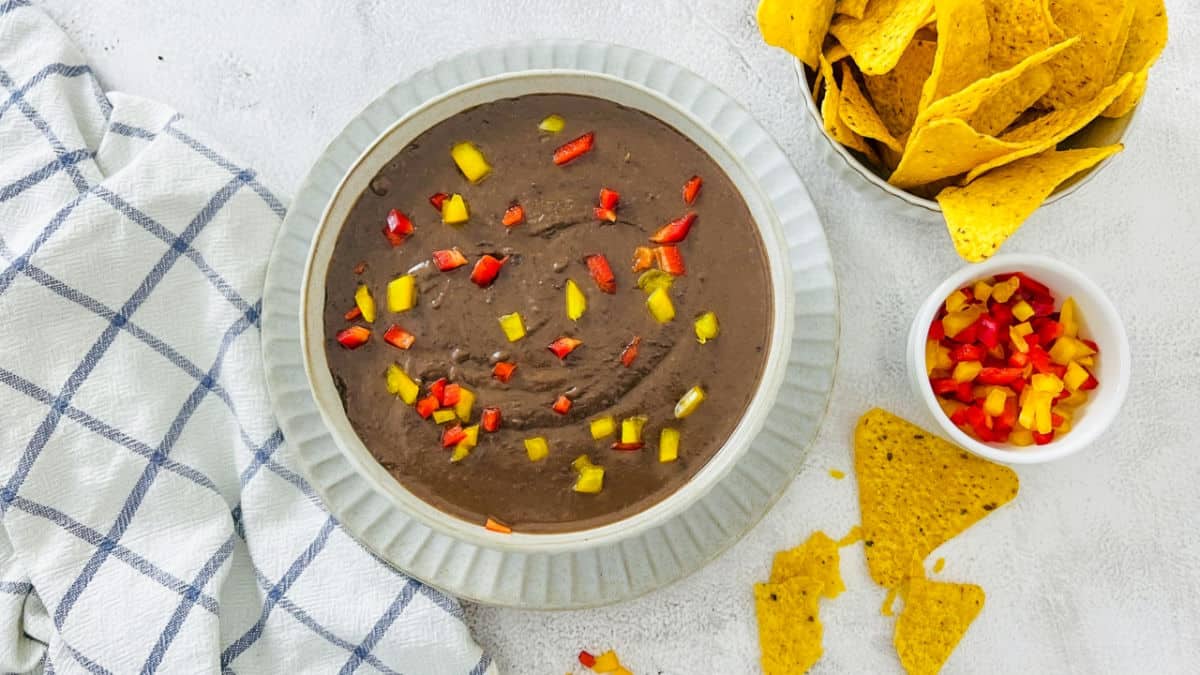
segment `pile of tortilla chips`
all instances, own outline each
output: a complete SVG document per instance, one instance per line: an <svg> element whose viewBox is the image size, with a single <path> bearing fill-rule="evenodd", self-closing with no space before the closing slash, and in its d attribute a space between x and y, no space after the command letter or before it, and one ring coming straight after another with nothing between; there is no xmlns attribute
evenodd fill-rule
<svg viewBox="0 0 1200 675"><path fill-rule="evenodd" d="M1167 43L1167 23L1164 0L761 0L757 19L765 42L788 50L810 68L825 132L873 166L895 186L924 197L937 196L958 254L972 263L989 258L1061 183L1122 149L1120 145L1059 151L1059 145L1100 116L1119 118L1131 112L1145 91L1149 69Z"/></svg>

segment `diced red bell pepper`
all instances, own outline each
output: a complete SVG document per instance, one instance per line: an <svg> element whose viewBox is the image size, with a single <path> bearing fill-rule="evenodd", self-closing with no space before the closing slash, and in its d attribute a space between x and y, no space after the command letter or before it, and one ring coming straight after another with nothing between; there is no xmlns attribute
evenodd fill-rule
<svg viewBox="0 0 1200 675"><path fill-rule="evenodd" d="M618 451L636 451L641 449L645 446L645 442L632 442L628 443L620 442L615 442L611 445L611 449Z"/></svg>
<svg viewBox="0 0 1200 675"><path fill-rule="evenodd" d="M694 203L702 187L702 179L697 175L693 175L685 184L682 193L684 202L690 205Z"/></svg>
<svg viewBox="0 0 1200 675"><path fill-rule="evenodd" d="M502 219L502 224L507 227L511 227L517 225L525 220L525 215L523 207L517 203L513 203L505 212Z"/></svg>
<svg viewBox="0 0 1200 675"><path fill-rule="evenodd" d="M1090 339L1080 339L1081 342L1087 346L1093 351L1100 354L1100 348L1096 342Z"/></svg>
<svg viewBox="0 0 1200 675"><path fill-rule="evenodd" d="M1055 432L1053 429L1048 434L1041 434L1035 431L1031 433L1036 445L1041 446L1046 445L1053 441L1055 436Z"/></svg>
<svg viewBox="0 0 1200 675"><path fill-rule="evenodd" d="M1029 362L1029 354L1018 351L1013 351L1008 358L1008 362L1010 366L1018 368L1024 368Z"/></svg>
<svg viewBox="0 0 1200 675"><path fill-rule="evenodd" d="M586 651L580 651L578 658L579 662L585 667L590 669L596 664L596 657L588 652Z"/></svg>
<svg viewBox="0 0 1200 675"><path fill-rule="evenodd" d="M442 436L442 447L448 448L456 445L463 440L467 438L467 435L460 423L444 429Z"/></svg>
<svg viewBox="0 0 1200 675"><path fill-rule="evenodd" d="M1030 363L1032 364L1035 371L1043 374L1050 373L1052 362L1047 352L1039 346L1031 345L1028 354ZM1026 336L1027 340L1033 336Z"/></svg>
<svg viewBox="0 0 1200 675"><path fill-rule="evenodd" d="M1050 346L1056 340L1063 335L1063 325L1057 321L1047 318L1041 318L1033 321L1032 326L1039 337L1039 344Z"/></svg>
<svg viewBox="0 0 1200 675"><path fill-rule="evenodd" d="M603 254L593 254L585 257L584 261L588 269L591 276L601 291L610 294L614 294L616 290L615 276L607 259Z"/></svg>
<svg viewBox="0 0 1200 675"><path fill-rule="evenodd" d="M956 393L958 388L958 383L952 378L949 377L945 378L937 378L931 380L931 387L936 395L943 396Z"/></svg>
<svg viewBox="0 0 1200 675"><path fill-rule="evenodd" d="M1052 428L1056 429L1062 426L1065 418L1061 415L1051 412L1051 420Z"/></svg>
<svg viewBox="0 0 1200 675"><path fill-rule="evenodd" d="M980 324L978 319L977 321L950 338L952 340L961 344L968 344L976 342Z"/></svg>
<svg viewBox="0 0 1200 675"><path fill-rule="evenodd" d="M481 426L483 430L490 433L498 430L501 423L501 410L497 407L485 407L482 412L481 421Z"/></svg>
<svg viewBox="0 0 1200 675"><path fill-rule="evenodd" d="M347 321L352 321L357 319L361 317L362 315L361 309L356 306L344 314L344 319Z"/></svg>
<svg viewBox="0 0 1200 675"><path fill-rule="evenodd" d="M437 192L429 197L429 202L440 215L442 212L444 203L450 196L449 194L442 192Z"/></svg>
<svg viewBox="0 0 1200 675"><path fill-rule="evenodd" d="M641 337L636 335L624 348L621 353L620 358L621 363L627 368L633 364L638 355Z"/></svg>
<svg viewBox="0 0 1200 675"><path fill-rule="evenodd" d="M593 208L593 213L596 220L611 222L616 222L617 216L615 210L597 206Z"/></svg>
<svg viewBox="0 0 1200 675"><path fill-rule="evenodd" d="M1015 274L1020 280L1021 287L1026 289L1038 297L1051 297L1050 289L1045 285L1022 272L1016 272ZM1002 280L998 275L997 279Z"/></svg>
<svg viewBox="0 0 1200 675"><path fill-rule="evenodd" d="M477 262L473 269L470 280L478 286L482 288L489 286L495 281L502 267L508 259L508 256L498 259L489 254L484 254Z"/></svg>
<svg viewBox="0 0 1200 675"><path fill-rule="evenodd" d="M552 410L561 415L566 415L572 407L572 401L564 395L559 395L552 406Z"/></svg>
<svg viewBox="0 0 1200 675"><path fill-rule="evenodd" d="M1010 326L1013 322L1013 316L1011 306L1006 303L993 303L990 310L991 315L1001 327L1005 327Z"/></svg>
<svg viewBox="0 0 1200 675"><path fill-rule="evenodd" d="M445 395L445 389L448 383L447 378L439 378L430 385L430 394L438 399L440 405L441 405Z"/></svg>
<svg viewBox="0 0 1200 675"><path fill-rule="evenodd" d="M1000 325L994 318L989 315L980 316L979 323L979 327L977 335L977 340L989 349L993 349L1000 345L1001 341L1001 329Z"/></svg>
<svg viewBox="0 0 1200 675"><path fill-rule="evenodd" d="M1039 317L1049 317L1054 311L1054 303L1052 299L1048 297L1035 297L1029 302L1034 312L1034 316Z"/></svg>
<svg viewBox="0 0 1200 675"><path fill-rule="evenodd" d="M986 414L978 403L966 407L965 420L967 424L973 427L982 426L986 424Z"/></svg>
<svg viewBox="0 0 1200 675"><path fill-rule="evenodd" d="M468 260L458 248L434 251L432 255L435 264L439 270L444 272L452 270L467 264Z"/></svg>
<svg viewBox="0 0 1200 675"><path fill-rule="evenodd" d="M548 346L548 349L557 356L560 360L564 358L582 344L582 340L565 336L557 339Z"/></svg>
<svg viewBox="0 0 1200 675"><path fill-rule="evenodd" d="M601 208L608 209L615 209L619 201L619 193L606 187L600 189L599 198L599 204Z"/></svg>
<svg viewBox="0 0 1200 675"><path fill-rule="evenodd" d="M1038 347L1041 343L1041 338L1035 333L1034 333L1024 336L1024 340L1029 348Z"/></svg>
<svg viewBox="0 0 1200 675"><path fill-rule="evenodd" d="M441 406L437 396L431 395L417 401L416 406L416 410L423 419L427 419Z"/></svg>
<svg viewBox="0 0 1200 675"><path fill-rule="evenodd" d="M982 361L986 354L983 348L973 344L960 344L951 349L949 356L952 361L956 363L964 361Z"/></svg>
<svg viewBox="0 0 1200 675"><path fill-rule="evenodd" d="M931 324L928 334L928 339L936 341L940 341L945 337L944 326L940 319L935 319Z"/></svg>
<svg viewBox="0 0 1200 675"><path fill-rule="evenodd" d="M984 367L975 380L982 385L1008 385L1023 377L1023 369L1018 367L1006 368Z"/></svg>
<svg viewBox="0 0 1200 675"><path fill-rule="evenodd" d="M1018 402L1017 397L1006 397L1004 412L994 420L994 425L1010 431L1015 427L1019 415Z"/></svg>
<svg viewBox="0 0 1200 675"><path fill-rule="evenodd" d="M985 425L987 424L981 424L977 425L973 425L971 429L979 440L986 443L994 441L994 436L992 430Z"/></svg>
<svg viewBox="0 0 1200 675"><path fill-rule="evenodd" d="M635 250L633 258L632 271L638 273L651 268L654 262L654 253L651 248L644 246L637 246Z"/></svg>
<svg viewBox="0 0 1200 675"><path fill-rule="evenodd" d="M456 405L459 401L461 397L461 386L456 383L449 383L444 386L440 399L442 407L451 407Z"/></svg>
<svg viewBox="0 0 1200 675"><path fill-rule="evenodd" d="M957 426L962 426L967 424L967 407L960 407L953 412L950 416L951 421Z"/></svg>
<svg viewBox="0 0 1200 675"><path fill-rule="evenodd" d="M1015 393L1019 395L1027 385L1027 381L1023 378L1014 381L1009 385Z"/></svg>
<svg viewBox="0 0 1200 675"><path fill-rule="evenodd" d="M1078 388L1082 391L1089 391L1093 390L1097 388L1099 384L1097 378L1090 373L1088 379Z"/></svg>
<svg viewBox="0 0 1200 675"><path fill-rule="evenodd" d="M697 217L695 213L689 213L684 216L668 223L655 232L650 238L652 242L660 244L673 244L681 242L686 238Z"/></svg>
<svg viewBox="0 0 1200 675"><path fill-rule="evenodd" d="M681 276L685 274L685 265L681 254L677 246L671 245L661 245L654 248L655 255L659 268L668 273L674 276Z"/></svg>
<svg viewBox="0 0 1200 675"><path fill-rule="evenodd" d="M415 342L415 336L397 325L391 325L384 334L384 341L399 349L406 350L410 349Z"/></svg>
<svg viewBox="0 0 1200 675"><path fill-rule="evenodd" d="M1068 389L1064 387L1064 388L1059 394L1054 397L1053 402L1057 403L1071 396L1072 392Z"/></svg>
<svg viewBox="0 0 1200 675"><path fill-rule="evenodd" d="M497 363L496 363L493 369L493 377L502 382L507 383L511 379L516 368L516 363L502 361Z"/></svg>
<svg viewBox="0 0 1200 675"><path fill-rule="evenodd" d="M355 275L360 275L364 273L367 267L366 261L361 261L354 266L353 271Z"/></svg>
<svg viewBox="0 0 1200 675"><path fill-rule="evenodd" d="M568 163L591 150L594 144L594 140L595 136L594 132L589 132L562 145L555 150L553 156L553 160L556 165L563 165Z"/></svg>
<svg viewBox="0 0 1200 675"><path fill-rule="evenodd" d="M964 382L962 383L958 383L955 395L955 398L961 402L966 403L970 403L974 401L973 382Z"/></svg>
<svg viewBox="0 0 1200 675"><path fill-rule="evenodd" d="M345 348L350 349L355 349L366 343L369 339L371 334L370 330L362 326L352 326L336 333L335 339Z"/></svg>
<svg viewBox="0 0 1200 675"><path fill-rule="evenodd" d="M400 246L404 242L408 235L412 234L414 230L413 224L407 216L397 209L391 209L386 217L386 224L383 231L391 246L396 247Z"/></svg>

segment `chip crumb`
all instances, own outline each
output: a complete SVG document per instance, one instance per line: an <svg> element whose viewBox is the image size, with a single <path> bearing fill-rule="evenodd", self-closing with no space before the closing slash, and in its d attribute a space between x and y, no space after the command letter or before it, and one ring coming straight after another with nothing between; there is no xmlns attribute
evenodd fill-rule
<svg viewBox="0 0 1200 675"><path fill-rule="evenodd" d="M820 581L802 577L796 577L781 583L756 584L754 589L761 655L761 663L764 675L793 675L806 672L817 662L823 653L822 642L823 628L819 618L818 603L822 585Z"/></svg>
<svg viewBox="0 0 1200 675"><path fill-rule="evenodd" d="M838 540L837 545L840 547L844 547L855 543L862 540L863 534L861 526L855 525L851 529L845 536Z"/></svg>
<svg viewBox="0 0 1200 675"><path fill-rule="evenodd" d="M840 559L837 543L821 531L816 531L801 545L792 549L778 552L774 556L770 578L771 584L779 584L794 578L806 578L822 583L822 595L827 598L834 598L846 589L840 573Z"/></svg>
<svg viewBox="0 0 1200 675"><path fill-rule="evenodd" d="M836 469L831 468L828 472L833 479L840 480L844 479L846 475L843 471Z"/></svg>
<svg viewBox="0 0 1200 675"><path fill-rule="evenodd" d="M912 580L901 612L896 624L893 642L902 665L909 675L935 675L942 667L984 605L985 597L983 589L977 585L932 581L917 578Z"/></svg>

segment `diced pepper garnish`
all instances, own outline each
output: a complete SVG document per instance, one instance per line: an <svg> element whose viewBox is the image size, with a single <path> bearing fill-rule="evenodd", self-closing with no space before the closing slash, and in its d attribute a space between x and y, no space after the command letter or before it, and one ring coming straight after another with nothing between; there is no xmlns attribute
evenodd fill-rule
<svg viewBox="0 0 1200 675"><path fill-rule="evenodd" d="M1063 330L1063 335L1074 338L1078 336L1079 325L1078 324L1078 310L1077 305L1072 297L1068 297L1064 301L1060 310L1059 322L1061 323Z"/></svg>
<svg viewBox="0 0 1200 675"><path fill-rule="evenodd" d="M640 450L645 447L645 443L641 441L635 442L623 442L619 441L611 444L611 449L617 451L627 451L627 452Z"/></svg>
<svg viewBox="0 0 1200 675"><path fill-rule="evenodd" d="M617 207L619 200L619 193L606 187L600 189L599 198L599 206L606 209L614 209Z"/></svg>
<svg viewBox="0 0 1200 675"><path fill-rule="evenodd" d="M694 175L685 184L682 191L683 200L686 204L690 205L694 203L702 187L702 181L701 177Z"/></svg>
<svg viewBox="0 0 1200 675"><path fill-rule="evenodd" d="M1003 368L1005 367L983 367L975 380L981 384L988 385L1008 385L1018 380L1023 379L1023 368L1017 367Z"/></svg>
<svg viewBox="0 0 1200 675"><path fill-rule="evenodd" d="M348 321L352 321L361 318L362 314L361 310L356 306L347 311L344 315L344 320Z"/></svg>
<svg viewBox="0 0 1200 675"><path fill-rule="evenodd" d="M634 336L631 340L624 348L620 356L621 363L627 368L631 366L638 356L641 339L641 336Z"/></svg>
<svg viewBox="0 0 1200 675"><path fill-rule="evenodd" d="M367 268L367 261L361 261L354 266L353 271L355 275L360 275L364 273Z"/></svg>
<svg viewBox="0 0 1200 675"><path fill-rule="evenodd" d="M516 312L510 314L502 315L499 319L500 326L509 342L515 342L523 338L526 334L526 330L521 315Z"/></svg>
<svg viewBox="0 0 1200 675"><path fill-rule="evenodd" d="M561 415L566 415L570 411L572 404L571 399L564 395L559 395L551 407L557 413Z"/></svg>
<svg viewBox="0 0 1200 675"><path fill-rule="evenodd" d="M501 422L501 411L499 407L490 406L483 409L481 419L481 425L484 431L491 433L499 429Z"/></svg>
<svg viewBox="0 0 1200 675"><path fill-rule="evenodd" d="M586 297L579 286L572 280L568 279L566 286L565 292L566 312L569 319L576 321L582 317L587 308L587 301Z"/></svg>
<svg viewBox="0 0 1200 675"><path fill-rule="evenodd" d="M615 433L616 427L615 419L611 416L605 416L591 421L589 424L589 428L591 436L594 440L599 440L608 437Z"/></svg>
<svg viewBox="0 0 1200 675"><path fill-rule="evenodd" d="M600 221L613 222L617 222L617 215L615 210L597 206L593 208L593 214L595 219Z"/></svg>
<svg viewBox="0 0 1200 675"><path fill-rule="evenodd" d="M994 388L989 391L984 403L984 410L989 416L996 417L1003 413L1007 397L1003 389L998 388Z"/></svg>
<svg viewBox="0 0 1200 675"><path fill-rule="evenodd" d="M574 460L572 462L571 467L577 472L579 472L586 468L595 466L587 455L584 454L579 456Z"/></svg>
<svg viewBox="0 0 1200 675"><path fill-rule="evenodd" d="M485 522L485 529L502 534L512 534L512 528L493 518L488 517Z"/></svg>
<svg viewBox="0 0 1200 675"><path fill-rule="evenodd" d="M582 344L582 340L565 336L557 339L548 346L548 349L557 356L560 360L563 359Z"/></svg>
<svg viewBox="0 0 1200 675"><path fill-rule="evenodd" d="M415 336L397 325L393 325L384 332L384 341L393 346L403 350L409 350L415 342Z"/></svg>
<svg viewBox="0 0 1200 675"><path fill-rule="evenodd" d="M543 437L532 437L524 440L524 444L529 460L534 462L539 461L548 456L549 448L547 440Z"/></svg>
<svg viewBox="0 0 1200 675"><path fill-rule="evenodd" d="M595 136L594 132L589 132L564 144L555 150L553 156L553 160L556 165L563 165L568 163L591 150L594 144L594 140Z"/></svg>
<svg viewBox="0 0 1200 675"><path fill-rule="evenodd" d="M442 400L445 395L445 389L448 383L448 379L444 378L439 378L430 384L429 390L430 394L436 397L439 401L439 405L443 405Z"/></svg>
<svg viewBox="0 0 1200 675"><path fill-rule="evenodd" d="M1020 352L1025 353L1029 352L1029 345L1026 337L1033 333L1032 327L1027 321L1010 327L1009 332L1011 341L1016 349Z"/></svg>
<svg viewBox="0 0 1200 675"><path fill-rule="evenodd" d="M431 417L438 408L441 405L436 396L430 395L417 401L416 406L416 410L423 420Z"/></svg>
<svg viewBox="0 0 1200 675"><path fill-rule="evenodd" d="M986 355L986 351L982 347L972 344L960 344L950 350L950 360L956 363L963 361L982 361Z"/></svg>
<svg viewBox="0 0 1200 675"><path fill-rule="evenodd" d="M595 665L596 659L593 655L586 651L580 651L578 658L580 664L587 668L591 668Z"/></svg>
<svg viewBox="0 0 1200 675"><path fill-rule="evenodd" d="M396 313L407 311L413 308L416 304L416 288L415 277L407 274L398 277L387 284L386 297L389 311Z"/></svg>
<svg viewBox="0 0 1200 675"><path fill-rule="evenodd" d="M463 428L465 436L457 445L465 446L469 449L476 447L478 445L478 441L480 429L480 425L471 425Z"/></svg>
<svg viewBox="0 0 1200 675"><path fill-rule="evenodd" d="M1033 391L1037 392L1046 393L1056 396L1063 391L1064 385L1063 380L1052 374L1042 374L1033 374L1030 381Z"/></svg>
<svg viewBox="0 0 1200 675"><path fill-rule="evenodd" d="M494 378L502 382L506 383L510 381L517 366L512 362L507 362L501 361L494 365L492 374Z"/></svg>
<svg viewBox="0 0 1200 675"><path fill-rule="evenodd" d="M452 407L456 406L462 396L463 389L460 384L454 383L446 383L441 391L440 398L440 402L443 407Z"/></svg>
<svg viewBox="0 0 1200 675"><path fill-rule="evenodd" d="M673 276L661 270L654 269L643 272L638 278L637 283L638 287L648 294L660 289L670 289L674 282Z"/></svg>
<svg viewBox="0 0 1200 675"><path fill-rule="evenodd" d="M1018 289L1020 284L1019 280L1015 276L995 284L992 289L991 298L998 303L1007 303Z"/></svg>
<svg viewBox="0 0 1200 675"><path fill-rule="evenodd" d="M479 148L470 142L461 142L452 147L451 154L458 168L468 180L474 183L478 183L490 173L491 168Z"/></svg>
<svg viewBox="0 0 1200 675"><path fill-rule="evenodd" d="M603 254L593 254L585 257L584 260L590 274L597 286L603 293L614 294L616 290L616 286L615 277L607 259Z"/></svg>
<svg viewBox="0 0 1200 675"><path fill-rule="evenodd" d="M408 235L413 234L414 228L412 222L407 216L397 209L391 209L386 217L386 221L383 232L393 248L402 245Z"/></svg>
<svg viewBox="0 0 1200 675"><path fill-rule="evenodd" d="M945 335L951 338L955 338L969 327L975 324L983 313L983 309L977 305L973 305L963 310L949 313L941 319Z"/></svg>
<svg viewBox="0 0 1200 675"><path fill-rule="evenodd" d="M621 425L621 429L620 442L629 444L642 442L642 432L646 423L648 422L648 417L644 415L637 415L622 420Z"/></svg>
<svg viewBox="0 0 1200 675"><path fill-rule="evenodd" d="M599 493L602 489L604 473L604 468L595 465L582 468L579 472L579 475L573 487L574 492L593 494Z"/></svg>
<svg viewBox="0 0 1200 675"><path fill-rule="evenodd" d="M650 238L652 242L660 244L673 244L681 242L686 238L697 217L695 213L689 213L684 216L668 223L655 232Z"/></svg>
<svg viewBox="0 0 1200 675"><path fill-rule="evenodd" d="M679 419L683 419L691 415L705 399L706 395L703 389L697 385L688 390L679 400L675 406L674 413L675 418Z"/></svg>
<svg viewBox="0 0 1200 675"><path fill-rule="evenodd" d="M477 262L470 277L471 281L482 288L489 286L494 282L504 264L508 260L508 256L498 259L489 254L484 254Z"/></svg>
<svg viewBox="0 0 1200 675"><path fill-rule="evenodd" d="M975 300L979 302L986 302L990 297L992 290L992 286L985 281L980 280L976 282L973 288L973 295Z"/></svg>
<svg viewBox="0 0 1200 675"><path fill-rule="evenodd" d="M632 270L635 274L651 268L654 263L654 252L650 247L644 246L637 246L633 257Z"/></svg>
<svg viewBox="0 0 1200 675"><path fill-rule="evenodd" d="M719 334L719 323L716 315L713 311L708 311L699 316L694 323L695 334L699 343L704 344L708 341L716 338Z"/></svg>
<svg viewBox="0 0 1200 675"><path fill-rule="evenodd" d="M565 127L565 119L557 114L552 114L543 119L538 126L539 130L550 133L560 133Z"/></svg>
<svg viewBox="0 0 1200 675"><path fill-rule="evenodd" d="M459 249L456 247L451 249L441 250L434 251L432 255L433 261L440 271L447 272L458 268L467 264L468 260Z"/></svg>
<svg viewBox="0 0 1200 675"><path fill-rule="evenodd" d="M433 413L433 419L436 424L445 424L445 423L457 420L458 418L453 409L447 408L443 409L437 410Z"/></svg>
<svg viewBox="0 0 1200 675"><path fill-rule="evenodd" d="M1055 342L1053 346L1049 351L1050 358L1056 363L1064 366L1073 361L1089 356L1094 355L1096 352L1084 342L1075 338L1064 336Z"/></svg>
<svg viewBox="0 0 1200 675"><path fill-rule="evenodd" d="M450 460L453 463L458 463L470 455L471 448L464 441L455 445Z"/></svg>
<svg viewBox="0 0 1200 675"><path fill-rule="evenodd" d="M419 394L419 385L401 369L399 365L393 363L388 366L386 373L386 388L389 393L400 397L405 404L412 405L416 400Z"/></svg>
<svg viewBox="0 0 1200 675"><path fill-rule="evenodd" d="M506 227L512 227L519 224L525 220L525 215L523 207L517 203L512 203L505 212L502 218L502 224Z"/></svg>
<svg viewBox="0 0 1200 675"><path fill-rule="evenodd" d="M962 290L958 290L948 296L944 304L945 308L948 313L961 311L970 301L967 295Z"/></svg>
<svg viewBox="0 0 1200 675"><path fill-rule="evenodd" d="M456 445L463 440L467 438L467 435L460 423L443 429L442 437L441 441L444 448L448 448Z"/></svg>
<svg viewBox="0 0 1200 675"><path fill-rule="evenodd" d="M1035 313L1033 308L1028 302L1021 300L1012 306L1012 312L1015 318L1019 321L1026 321L1033 317Z"/></svg>
<svg viewBox="0 0 1200 675"><path fill-rule="evenodd" d="M457 402L453 404L455 412L458 418L464 422L469 422L471 418L473 407L476 397L473 391L464 387L460 387L460 395Z"/></svg>
<svg viewBox="0 0 1200 675"><path fill-rule="evenodd" d="M621 666L617 656L614 651L609 650L598 656L595 664L592 668L595 672L602 673L609 673L614 671Z"/></svg>
<svg viewBox="0 0 1200 675"><path fill-rule="evenodd" d="M452 225L464 223L469 220L469 211L466 203L461 194L454 193L443 203L442 214L443 223Z"/></svg>
<svg viewBox="0 0 1200 675"><path fill-rule="evenodd" d="M368 287L365 285L359 285L355 292L354 297L356 305L360 311L363 319L369 323L373 323L376 317L376 305Z"/></svg>
<svg viewBox="0 0 1200 675"><path fill-rule="evenodd" d="M646 304L653 317L660 323L664 324L672 321L675 315L674 307L669 294L666 289L660 288L651 293L647 299Z"/></svg>
<svg viewBox="0 0 1200 675"><path fill-rule="evenodd" d="M451 196L443 192L437 192L429 197L429 202L440 215L442 213L445 201Z"/></svg>
<svg viewBox="0 0 1200 675"><path fill-rule="evenodd" d="M660 432L659 451L659 463L667 463L675 461L678 457L678 453L680 444L680 434L679 430L665 426Z"/></svg>
<svg viewBox="0 0 1200 675"><path fill-rule="evenodd" d="M683 259L678 247L671 245L662 245L654 248L654 252L659 269L660 269L674 276L681 276L685 274L686 270Z"/></svg>
<svg viewBox="0 0 1200 675"><path fill-rule="evenodd" d="M363 345L369 340L371 333L370 329L360 326L352 326L337 333L335 338L339 344L348 349L355 349Z"/></svg>
<svg viewBox="0 0 1200 675"><path fill-rule="evenodd" d="M982 369L982 364L978 361L961 361L955 367L952 376L955 381L960 383L973 381Z"/></svg>
<svg viewBox="0 0 1200 675"><path fill-rule="evenodd" d="M1067 369L1063 379L1065 385L1071 392L1077 392L1091 375L1086 369L1077 362L1072 362L1067 365Z"/></svg>

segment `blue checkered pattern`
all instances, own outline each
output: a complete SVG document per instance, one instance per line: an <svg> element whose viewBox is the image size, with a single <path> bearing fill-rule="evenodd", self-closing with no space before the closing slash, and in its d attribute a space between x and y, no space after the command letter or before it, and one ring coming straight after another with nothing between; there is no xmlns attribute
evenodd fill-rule
<svg viewBox="0 0 1200 675"><path fill-rule="evenodd" d="M21 629L0 633L0 670L16 672L282 672L483 673L495 670L467 633L457 602L401 574L357 545L320 503L294 462L269 409L260 356L261 289L267 256L286 207L252 172L203 143L179 116L159 105L124 95L108 95L57 27L25 0L0 1L0 317L0 624Z"/></svg>

